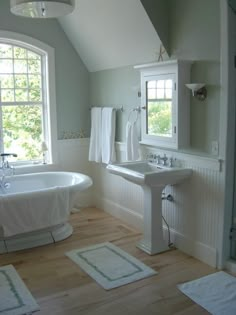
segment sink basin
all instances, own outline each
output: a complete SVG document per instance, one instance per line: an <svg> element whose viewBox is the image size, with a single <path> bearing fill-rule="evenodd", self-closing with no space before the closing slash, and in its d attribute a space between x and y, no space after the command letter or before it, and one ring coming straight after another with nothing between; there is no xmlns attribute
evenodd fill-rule
<svg viewBox="0 0 236 315"><path fill-rule="evenodd" d="M191 175L192 171L191 169L184 169L164 166L160 165L156 165L147 161L137 161L135 162L128 162L117 164L108 164L107 168L109 172L114 174L119 175L128 180L139 185L158 186L174 185L182 181Z"/></svg>
<svg viewBox="0 0 236 315"><path fill-rule="evenodd" d="M171 185L178 184L192 175L192 169L185 169L156 165L146 161L137 161L135 162L129 162L117 164L110 164L106 167L110 173L118 175L133 183L140 185L144 193L143 226L143 239L136 245L142 250L151 255L163 252L169 249L166 241L163 236L162 215L162 192L166 185Z"/></svg>

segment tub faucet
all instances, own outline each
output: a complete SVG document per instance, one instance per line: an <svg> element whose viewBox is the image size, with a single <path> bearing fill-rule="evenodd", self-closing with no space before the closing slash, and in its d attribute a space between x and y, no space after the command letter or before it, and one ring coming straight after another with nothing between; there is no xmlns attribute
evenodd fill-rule
<svg viewBox="0 0 236 315"><path fill-rule="evenodd" d="M12 167L9 165L9 161L6 159L10 156L17 157L17 154L13 153L1 153L0 155L2 159L1 164L1 169L8 169Z"/></svg>
<svg viewBox="0 0 236 315"><path fill-rule="evenodd" d="M11 167L7 158L10 156L17 157L17 154L13 153L1 153L0 156L2 159L0 169L1 173L0 180L0 187L3 188L7 188L11 185L5 181L6 176L9 176L13 175L14 169L12 166Z"/></svg>

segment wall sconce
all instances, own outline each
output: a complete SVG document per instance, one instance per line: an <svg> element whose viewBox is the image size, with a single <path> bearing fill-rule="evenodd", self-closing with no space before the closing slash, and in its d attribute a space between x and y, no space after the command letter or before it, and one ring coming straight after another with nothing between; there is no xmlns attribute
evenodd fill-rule
<svg viewBox="0 0 236 315"><path fill-rule="evenodd" d="M204 83L194 83L190 84L185 84L187 88L188 88L192 91L192 95L196 98L201 101L205 100L207 96L207 91Z"/></svg>

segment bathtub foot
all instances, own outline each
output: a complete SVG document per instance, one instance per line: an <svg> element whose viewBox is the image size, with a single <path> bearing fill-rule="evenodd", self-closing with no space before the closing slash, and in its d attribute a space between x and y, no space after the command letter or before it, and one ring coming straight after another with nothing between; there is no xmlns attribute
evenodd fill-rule
<svg viewBox="0 0 236 315"><path fill-rule="evenodd" d="M64 223L53 227L37 231L26 233L21 234L13 237L5 238L0 238L0 254L2 254L21 250L26 249L37 247L58 242L67 238L72 234L73 230L72 226L68 223Z"/></svg>

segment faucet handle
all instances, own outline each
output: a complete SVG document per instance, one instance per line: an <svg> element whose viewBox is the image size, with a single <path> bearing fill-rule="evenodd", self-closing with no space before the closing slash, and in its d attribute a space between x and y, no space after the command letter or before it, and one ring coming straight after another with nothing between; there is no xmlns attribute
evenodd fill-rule
<svg viewBox="0 0 236 315"><path fill-rule="evenodd" d="M154 157L155 156L151 153L147 153L146 158L149 162L152 162Z"/></svg>
<svg viewBox="0 0 236 315"><path fill-rule="evenodd" d="M7 159L7 157L11 156L16 157L17 157L17 154L13 153L1 153L0 156L2 159L1 163L1 167L4 168L10 169L11 168Z"/></svg>
<svg viewBox="0 0 236 315"><path fill-rule="evenodd" d="M168 157L167 157L165 153L162 159L163 161L163 165L166 166L167 166Z"/></svg>
<svg viewBox="0 0 236 315"><path fill-rule="evenodd" d="M157 158L157 164L161 164L161 157L158 153Z"/></svg>
<svg viewBox="0 0 236 315"><path fill-rule="evenodd" d="M2 158L2 162L5 162L5 158L9 157L10 156L17 157L17 154L15 153L1 153L0 155Z"/></svg>
<svg viewBox="0 0 236 315"><path fill-rule="evenodd" d="M1 153L0 155L1 157L5 157L10 156L17 157L17 154L15 153Z"/></svg>

